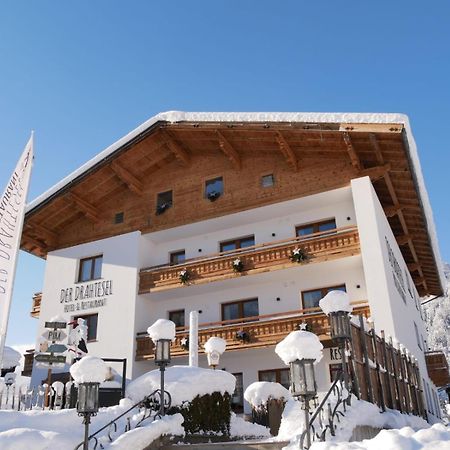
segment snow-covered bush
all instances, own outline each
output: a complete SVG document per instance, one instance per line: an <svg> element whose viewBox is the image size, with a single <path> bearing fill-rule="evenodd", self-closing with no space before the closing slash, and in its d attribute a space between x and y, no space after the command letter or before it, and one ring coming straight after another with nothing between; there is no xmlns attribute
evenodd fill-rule
<svg viewBox="0 0 450 450"><path fill-rule="evenodd" d="M248 386L244 393L244 397L247 402L254 408L266 407L267 403L272 399L286 401L290 399L291 395L289 391L284 387L280 384L275 382L254 382Z"/></svg>

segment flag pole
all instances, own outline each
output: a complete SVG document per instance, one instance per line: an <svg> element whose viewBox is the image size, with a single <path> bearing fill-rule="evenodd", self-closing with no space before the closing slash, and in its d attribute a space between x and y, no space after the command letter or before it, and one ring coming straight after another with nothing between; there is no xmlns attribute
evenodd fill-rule
<svg viewBox="0 0 450 450"><path fill-rule="evenodd" d="M16 270L24 219L26 200L29 188L29 184L33 159L34 132L31 132L30 138L0 199L0 233L1 237L0 256L0 368L2 367L4 350L9 319L15 274Z"/></svg>

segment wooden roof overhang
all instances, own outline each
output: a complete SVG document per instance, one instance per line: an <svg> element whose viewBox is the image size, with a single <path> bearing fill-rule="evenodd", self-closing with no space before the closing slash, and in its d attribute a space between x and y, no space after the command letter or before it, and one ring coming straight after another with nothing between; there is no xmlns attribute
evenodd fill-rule
<svg viewBox="0 0 450 450"><path fill-rule="evenodd" d="M408 141L403 123L387 123L213 122L177 122L157 121L94 164L27 211L21 245L21 249L44 258L49 251L134 231L150 232L297 197L348 185L351 179L362 176L369 176L378 195L420 295L442 295L441 280L416 177L408 149ZM183 174L195 173L204 162L218 159L238 175L266 155L275 155L284 173L288 174L287 181L298 180L298 192L292 189L270 197L258 198L258 202L231 203L206 209L197 217L188 214L172 215L171 220L154 218L154 198L157 192L153 180L159 178L170 179L167 170ZM113 212L123 210L124 203L130 206L123 224L113 225ZM212 164L209 175L219 175L217 165Z"/></svg>

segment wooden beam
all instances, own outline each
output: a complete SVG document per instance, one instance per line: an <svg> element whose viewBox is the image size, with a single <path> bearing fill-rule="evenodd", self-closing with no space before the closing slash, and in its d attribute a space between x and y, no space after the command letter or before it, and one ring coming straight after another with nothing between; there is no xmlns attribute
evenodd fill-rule
<svg viewBox="0 0 450 450"><path fill-rule="evenodd" d="M406 244L410 242L412 238L411 235L406 234L406 235L395 236L396 239L399 246L405 245Z"/></svg>
<svg viewBox="0 0 450 450"><path fill-rule="evenodd" d="M52 246L56 244L58 237L58 235L54 232L43 226L39 224L33 223L27 223L26 228L30 230L44 239L48 244L48 245Z"/></svg>
<svg viewBox="0 0 450 450"><path fill-rule="evenodd" d="M298 161L296 157L294 152L287 141L283 135L279 130L276 134L276 139L278 143L281 152L285 158L288 164L292 167L294 171L298 171Z"/></svg>
<svg viewBox="0 0 450 450"><path fill-rule="evenodd" d="M388 173L391 167L390 164L385 164L381 166L377 166L366 169L364 169L359 172L359 176L368 176L370 177L372 182L373 182L385 177Z"/></svg>
<svg viewBox="0 0 450 450"><path fill-rule="evenodd" d="M161 131L162 138L167 146L174 155L179 162L186 166L190 166L191 159L189 154L173 137L168 131Z"/></svg>
<svg viewBox="0 0 450 450"><path fill-rule="evenodd" d="M394 204L396 205L389 206L383 209L387 218L393 217L395 215L404 208L404 207L399 204Z"/></svg>
<svg viewBox="0 0 450 450"><path fill-rule="evenodd" d="M116 161L112 161L110 166L113 171L120 180L124 182L131 191L140 196L144 195L143 194L143 187L141 182L132 174L126 169L122 166Z"/></svg>
<svg viewBox="0 0 450 450"><path fill-rule="evenodd" d="M348 154L349 154L350 160L355 169L362 172L363 168L361 162L357 154L356 150L355 150L351 141L350 135L346 132L343 133L344 142L345 142Z"/></svg>
<svg viewBox="0 0 450 450"><path fill-rule="evenodd" d="M23 241L26 243L28 243L35 247L42 249L44 251L46 251L47 247L47 246L43 241L33 238L30 236L26 234L23 234Z"/></svg>
<svg viewBox="0 0 450 450"><path fill-rule="evenodd" d="M228 158L236 169L239 170L241 169L241 159L238 153L220 131L216 130L216 134L218 138L219 142L219 146L221 150Z"/></svg>
<svg viewBox="0 0 450 450"><path fill-rule="evenodd" d="M410 272L419 271L417 270L421 269L421 265L417 263L409 263L411 264L407 264L408 269Z"/></svg>
<svg viewBox="0 0 450 450"><path fill-rule="evenodd" d="M80 211L90 220L95 223L99 223L101 221L98 213L95 207L83 199L73 192L68 192L67 196Z"/></svg>

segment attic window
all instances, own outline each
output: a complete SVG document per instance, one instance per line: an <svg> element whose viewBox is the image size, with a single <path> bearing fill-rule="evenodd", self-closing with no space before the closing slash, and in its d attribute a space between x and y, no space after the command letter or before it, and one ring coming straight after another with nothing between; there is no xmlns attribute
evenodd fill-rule
<svg viewBox="0 0 450 450"><path fill-rule="evenodd" d="M275 181L274 179L274 175L272 174L268 174L261 177L261 186L264 188L270 187L274 186Z"/></svg>
<svg viewBox="0 0 450 450"><path fill-rule="evenodd" d="M115 224L119 224L124 222L124 212L120 212L115 214L114 222Z"/></svg>
<svg viewBox="0 0 450 450"><path fill-rule="evenodd" d="M172 191L165 191L167 192L158 193L157 195L156 214L159 215L163 213L172 206L173 202L173 200Z"/></svg>
<svg viewBox="0 0 450 450"><path fill-rule="evenodd" d="M213 179L212 179L205 182L205 198L209 199L210 201L214 201L218 198L223 194L223 179L222 177L218 177Z"/></svg>

